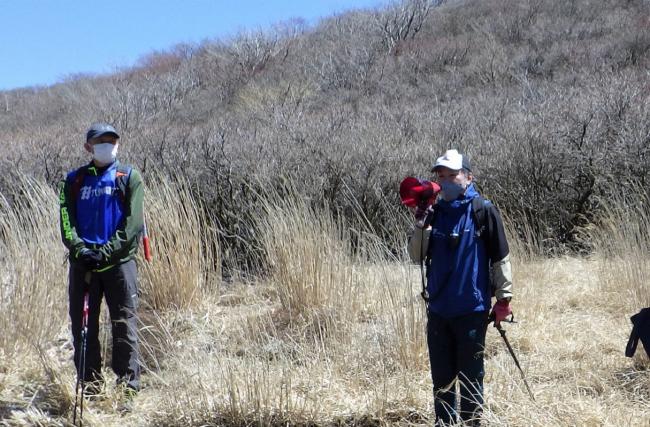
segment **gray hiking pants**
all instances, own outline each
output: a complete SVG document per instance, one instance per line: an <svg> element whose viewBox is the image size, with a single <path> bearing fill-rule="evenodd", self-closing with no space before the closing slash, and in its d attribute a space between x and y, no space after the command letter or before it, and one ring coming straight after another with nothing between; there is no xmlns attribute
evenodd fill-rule
<svg viewBox="0 0 650 427"><path fill-rule="evenodd" d="M101 351L98 337L101 300L105 296L111 320L112 334L112 369L118 377L118 381L135 390L139 390L140 370L137 331L137 313L138 301L137 270L135 259L102 272L91 272L89 287L85 280L86 270L83 265L74 263L69 266L69 310L74 348L74 359L77 372L81 374L80 359L82 346L81 337L84 293L87 288L89 292L89 310L84 381L101 381Z"/></svg>

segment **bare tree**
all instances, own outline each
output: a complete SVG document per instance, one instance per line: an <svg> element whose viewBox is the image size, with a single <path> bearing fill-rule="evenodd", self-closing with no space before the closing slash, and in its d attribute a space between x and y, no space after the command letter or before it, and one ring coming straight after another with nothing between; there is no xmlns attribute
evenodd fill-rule
<svg viewBox="0 0 650 427"><path fill-rule="evenodd" d="M424 23L432 8L441 4L444 0L404 0L398 6L390 7L382 14L376 18L384 36L384 44L387 50L391 53L395 53L396 49L400 42L414 38L422 28Z"/></svg>

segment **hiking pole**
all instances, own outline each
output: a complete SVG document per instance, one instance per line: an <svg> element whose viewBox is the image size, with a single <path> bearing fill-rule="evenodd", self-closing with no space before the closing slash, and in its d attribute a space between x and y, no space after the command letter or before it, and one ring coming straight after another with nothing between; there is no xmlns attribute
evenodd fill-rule
<svg viewBox="0 0 650 427"><path fill-rule="evenodd" d="M81 344L82 344L77 372L77 379L75 397L75 403L73 415L73 425L76 425L77 406L78 400L80 403L80 422L79 426L83 426L83 418L85 379L85 370L87 341L88 323L89 307L89 291L91 276L91 272L87 271L84 277L85 285L83 303L81 333ZM82 396L79 399L79 393ZM81 388L81 393L78 392Z"/></svg>
<svg viewBox="0 0 650 427"><path fill-rule="evenodd" d="M524 371L521 367L519 362L509 341L506 336L506 332L500 324L495 321L495 316L493 312L488 319L488 323L494 322L494 327L498 330L506 345L508 350L521 374L522 379L529 394L533 402L536 402L535 398L525 377ZM515 323L513 314L511 320L504 320L511 323Z"/></svg>

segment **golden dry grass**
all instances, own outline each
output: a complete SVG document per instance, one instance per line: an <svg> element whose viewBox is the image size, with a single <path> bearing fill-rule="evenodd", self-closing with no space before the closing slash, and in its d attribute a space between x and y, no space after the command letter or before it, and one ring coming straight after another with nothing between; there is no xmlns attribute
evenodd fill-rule
<svg viewBox="0 0 650 427"><path fill-rule="evenodd" d="M213 245L205 244L215 238L215 230L206 226L207 220L201 208L192 197L189 183L180 179L176 183L165 185L155 185L146 192L146 206L145 219L150 237L152 253L155 259L153 263L140 262L142 274L140 288L147 306L155 310L191 307L201 296L201 288L207 286L219 286L218 274L220 262L220 254L213 249ZM150 180L155 182L166 181L162 176Z"/></svg>
<svg viewBox="0 0 650 427"><path fill-rule="evenodd" d="M109 426L140 425L421 425L432 422L431 388L424 332L424 311L419 295L419 273L416 267L402 262L371 262L373 251L381 250L374 239L364 243L363 257L351 255L344 225L296 200L269 200L261 221L266 233L262 240L271 268L268 276L255 283L239 282L218 286L218 282L195 286L197 279L178 282L177 286L190 286L191 304L177 305L160 300L162 309L143 311L141 332L147 369L132 414L121 415L115 410L120 400L110 383L101 400L88 402L84 425ZM646 293L649 286L636 275L614 287L606 271L612 271L611 264L603 258L535 259L518 253L523 244L514 245L516 296L513 304L519 324L507 325L508 336L524 368L537 402L531 402L509 355L495 330L488 331L485 421L494 426L650 426L650 364L640 355L632 360L623 356L635 303L617 296L630 287ZM38 313L52 322L39 322L32 333L41 338L37 347L26 336L20 352L11 352L11 328L0 331L0 418L4 426L70 425L75 379L65 313L66 306L64 265L57 263L52 274L35 269L32 274L39 300L52 302ZM199 250L176 251L189 257L172 263L155 262L147 267L152 286L173 277L215 278L213 273L205 275ZM55 205L38 221L48 237L40 243L62 259L63 249L58 241ZM158 214L156 227L174 227L182 205L187 218L200 218L188 203L169 198L163 203L170 216ZM27 242L33 227L26 219L15 217L8 228L19 234L2 234L5 247L21 233ZM174 250L173 238L168 239L164 250ZM47 201L56 196L45 191ZM4 261L3 270L14 265Z"/></svg>
<svg viewBox="0 0 650 427"><path fill-rule="evenodd" d="M0 351L10 357L25 350L25 346L43 343L49 340L65 319L67 307L59 302L65 300L66 288L58 284L64 284L66 279L65 258L60 241L58 227L58 197L52 189L42 183L21 175L19 184L23 192L12 201L0 194L0 329Z"/></svg>

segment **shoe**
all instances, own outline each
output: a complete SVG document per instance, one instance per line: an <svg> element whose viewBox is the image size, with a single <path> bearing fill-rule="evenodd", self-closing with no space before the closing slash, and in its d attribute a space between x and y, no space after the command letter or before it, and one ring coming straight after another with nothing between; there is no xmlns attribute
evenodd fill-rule
<svg viewBox="0 0 650 427"><path fill-rule="evenodd" d="M123 386L120 395L120 401L118 405L118 411L122 414L129 413L133 411L133 400L138 394L137 390L127 386Z"/></svg>
<svg viewBox="0 0 650 427"><path fill-rule="evenodd" d="M118 405L117 410L122 415L133 412L133 401L131 400L125 400Z"/></svg>
<svg viewBox="0 0 650 427"><path fill-rule="evenodd" d="M103 386L103 382L98 380L96 381L88 381L84 383L83 392L84 397L94 400L97 399L102 392Z"/></svg>

